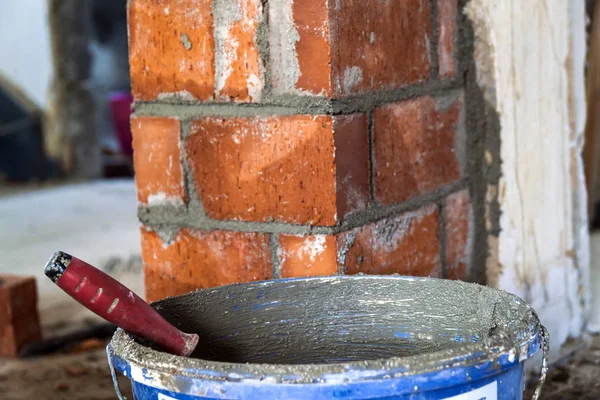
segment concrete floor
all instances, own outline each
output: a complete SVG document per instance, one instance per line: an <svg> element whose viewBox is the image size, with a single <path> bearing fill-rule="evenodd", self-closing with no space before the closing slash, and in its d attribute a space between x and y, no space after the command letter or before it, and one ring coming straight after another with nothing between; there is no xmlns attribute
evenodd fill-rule
<svg viewBox="0 0 600 400"><path fill-rule="evenodd" d="M600 336L591 337L591 342L585 351L580 351L572 356L563 360L552 366L550 370L543 388L541 399L546 400L569 400L573 399L584 400L596 400L600 399L600 381L598 378L600 375ZM526 390L523 399L533 398L534 384Z"/></svg>
<svg viewBox="0 0 600 400"><path fill-rule="evenodd" d="M101 319L77 303L46 278L43 271L45 264L55 250L64 250L102 269L110 265L116 266L109 273L138 294L143 296L143 281L141 271L139 225L136 214L137 203L134 180L116 180L63 186L2 188L0 192L0 253L2 257L0 273L16 273L36 276L38 288L40 317L45 338L68 333L98 323ZM20 360L0 360L0 399L32 399L86 399L106 400L116 398L103 348L80 353L56 354L48 357ZM131 387L123 376L120 380L124 393Z"/></svg>
<svg viewBox="0 0 600 400"><path fill-rule="evenodd" d="M0 253L2 257L0 264L0 273L14 273L32 275L37 278L39 300L38 305L45 334L56 333L53 328L77 321L99 319L78 304L46 278L43 271L46 263L55 250L63 250L97 267L102 267L116 257L123 260L139 258L140 252L139 223L137 219L137 199L133 180L113 180L38 189L30 188L18 188L11 194L6 188L0 198ZM113 273L136 293L143 296L143 284L140 269L117 269Z"/></svg>

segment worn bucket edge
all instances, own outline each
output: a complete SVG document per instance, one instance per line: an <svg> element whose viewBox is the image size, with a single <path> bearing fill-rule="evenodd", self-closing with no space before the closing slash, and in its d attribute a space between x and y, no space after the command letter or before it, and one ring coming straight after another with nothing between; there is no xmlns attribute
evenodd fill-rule
<svg viewBox="0 0 600 400"><path fill-rule="evenodd" d="M228 395L234 395L236 386L240 385L246 388L250 384L254 384L258 387L286 384L295 384L309 387L313 384L334 386L344 382L345 386L361 385L373 383L373 389L388 386L398 393L411 393L418 385L419 391L434 390L448 385L448 380L456 380L458 384L467 380L477 380L492 376L515 367L538 351L541 346L541 325L534 311L528 306L537 322L530 332L529 338L521 344L520 348L509 348L494 345L493 337L479 343L461 345L454 350L461 355L446 359L436 359L436 352L430 353L431 362L422 362L423 356L394 357L377 361L387 366L384 370L365 367L363 362L350 362L342 364L319 364L321 372L318 376L310 376L311 365L293 365L300 372L298 376L277 374L279 365L271 364L253 364L253 368L244 368L248 364L241 364L189 359L185 361L190 366L185 368L173 364L153 365L149 368L142 360L135 359L130 351L115 352L112 344L128 344L122 347L128 349L139 347L148 352L156 352L137 343L125 332L119 329L115 334L107 352L115 368L132 380L159 389L178 392L181 387L185 387L188 394L220 397L226 386ZM226 286L249 285L268 285L275 282L306 281L331 278L340 279L360 279L360 276L337 276L333 277L292 278L230 285ZM368 279L395 279L415 281L436 279L399 276L362 276ZM419 357L421 368L413 371L408 367L414 357ZM265 373L257 374L253 371L259 365L265 368ZM504 292L509 296L522 301L517 296ZM466 285L475 285L463 282L455 282ZM203 289L204 290L216 290L219 288ZM209 366L215 365L216 371ZM409 376L410 380L402 379Z"/></svg>

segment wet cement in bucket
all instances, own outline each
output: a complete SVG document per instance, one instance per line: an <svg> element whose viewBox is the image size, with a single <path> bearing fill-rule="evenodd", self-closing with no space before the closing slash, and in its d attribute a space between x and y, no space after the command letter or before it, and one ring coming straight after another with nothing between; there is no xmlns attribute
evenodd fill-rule
<svg viewBox="0 0 600 400"><path fill-rule="evenodd" d="M461 354L480 354L480 358L494 359L499 353L509 351L517 359L526 356L530 342L540 329L538 318L527 304L515 296L491 288L456 281L394 277L353 276L286 280L234 285L194 292L155 303L154 307L170 322L185 331L199 333L200 341L196 352L188 359L163 353L137 343L123 331L117 331L112 343L115 353L131 361L155 370L214 371L233 377L248 379L266 379L289 383L316 382L352 368L377 371L400 369L406 374L422 373L439 367L440 360L450 360Z"/></svg>

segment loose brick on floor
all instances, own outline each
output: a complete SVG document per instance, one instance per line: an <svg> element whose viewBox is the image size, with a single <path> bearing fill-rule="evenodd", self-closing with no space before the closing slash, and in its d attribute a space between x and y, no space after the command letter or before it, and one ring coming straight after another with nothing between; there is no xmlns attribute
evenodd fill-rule
<svg viewBox="0 0 600 400"><path fill-rule="evenodd" d="M157 233L142 228L142 256L143 260L147 301L154 301L168 296L172 296L199 289L235 283L269 279L272 275L272 258L269 246L269 238L267 234L226 231L205 232L183 229L175 237L172 243L164 243Z"/></svg>
<svg viewBox="0 0 600 400"><path fill-rule="evenodd" d="M0 274L0 356L11 357L17 356L19 351L24 345L41 339L41 331L37 307L37 291L35 277L4 274Z"/></svg>
<svg viewBox="0 0 600 400"><path fill-rule="evenodd" d="M144 204L182 204L187 201L183 176L180 145L180 124L178 120L169 118L143 117L139 117L131 119L131 126L133 137L134 160L135 176L137 189L138 201Z"/></svg>
<svg viewBox="0 0 600 400"><path fill-rule="evenodd" d="M34 315L26 315L13 320L10 324L4 325L0 325L0 357L17 357L20 351L25 345L37 342L42 339L40 322L37 313Z"/></svg>
<svg viewBox="0 0 600 400"><path fill-rule="evenodd" d="M37 291L35 278L30 276L25 276L5 274L0 274L0 324L4 323L23 316L37 313Z"/></svg>

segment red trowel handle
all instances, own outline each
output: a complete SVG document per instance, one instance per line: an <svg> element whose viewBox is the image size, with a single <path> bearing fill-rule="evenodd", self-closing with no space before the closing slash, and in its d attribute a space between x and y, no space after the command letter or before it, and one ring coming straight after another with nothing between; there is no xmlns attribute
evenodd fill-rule
<svg viewBox="0 0 600 400"><path fill-rule="evenodd" d="M45 267L45 274L64 291L80 303L101 317L125 330L145 339L155 343L164 350L175 355L189 356L195 348L199 340L198 335L184 333L169 323L156 312L152 307L126 287L106 274L92 266L68 254L59 251L54 254Z"/></svg>

